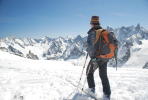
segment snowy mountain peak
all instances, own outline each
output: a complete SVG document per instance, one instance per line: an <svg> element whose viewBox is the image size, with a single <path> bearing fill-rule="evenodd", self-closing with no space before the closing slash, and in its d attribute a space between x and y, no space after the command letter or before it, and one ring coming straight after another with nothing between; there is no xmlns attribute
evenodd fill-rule
<svg viewBox="0 0 148 100"><path fill-rule="evenodd" d="M134 28L138 31L142 29L141 28L140 24L136 24L138 25Z"/></svg>
<svg viewBox="0 0 148 100"><path fill-rule="evenodd" d="M83 40L84 39L80 36L82 35L78 35L74 40L78 42L79 41Z"/></svg>

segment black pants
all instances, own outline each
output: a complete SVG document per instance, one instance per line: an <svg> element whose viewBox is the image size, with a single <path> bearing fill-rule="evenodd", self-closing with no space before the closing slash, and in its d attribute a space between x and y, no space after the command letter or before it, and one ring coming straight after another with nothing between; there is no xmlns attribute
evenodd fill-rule
<svg viewBox="0 0 148 100"><path fill-rule="evenodd" d="M111 93L110 86L107 74L107 62L98 61L94 62L90 61L87 67L86 76L87 74L87 80L89 88L95 88L94 75L95 70L98 68L99 68L99 76L100 76L103 88L103 91L105 95L109 95L109 97Z"/></svg>

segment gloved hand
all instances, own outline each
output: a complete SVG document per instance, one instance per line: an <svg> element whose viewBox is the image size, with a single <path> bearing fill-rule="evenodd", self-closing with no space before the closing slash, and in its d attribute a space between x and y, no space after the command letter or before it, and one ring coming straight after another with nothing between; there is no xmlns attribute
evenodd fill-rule
<svg viewBox="0 0 148 100"><path fill-rule="evenodd" d="M96 62L97 58L91 58L92 63L93 62Z"/></svg>
<svg viewBox="0 0 148 100"><path fill-rule="evenodd" d="M91 58L91 63L93 64L94 68L97 67L98 67L98 65L97 60L98 62L97 58Z"/></svg>

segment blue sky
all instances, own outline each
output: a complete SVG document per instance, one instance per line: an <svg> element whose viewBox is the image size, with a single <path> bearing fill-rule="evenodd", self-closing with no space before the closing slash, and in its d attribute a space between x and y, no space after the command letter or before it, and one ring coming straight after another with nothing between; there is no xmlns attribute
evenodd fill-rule
<svg viewBox="0 0 148 100"><path fill-rule="evenodd" d="M110 26L114 28L116 28L122 26L136 25L138 23L147 28L148 28L148 15L147 11L148 7L148 0L0 0L0 37L12 36L23 37L31 37L38 38L46 36L52 37L63 36L75 36L79 34L83 35L87 35L87 32L90 27L89 22L92 15L96 15L100 16L101 24L103 27Z"/></svg>

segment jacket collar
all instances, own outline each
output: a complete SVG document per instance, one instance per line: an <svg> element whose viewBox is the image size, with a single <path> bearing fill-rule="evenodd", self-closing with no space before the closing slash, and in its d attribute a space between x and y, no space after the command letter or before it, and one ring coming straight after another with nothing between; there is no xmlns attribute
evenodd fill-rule
<svg viewBox="0 0 148 100"><path fill-rule="evenodd" d="M103 28L99 25L96 26L91 28L88 32L88 34L92 31L99 30L97 29L101 29Z"/></svg>

